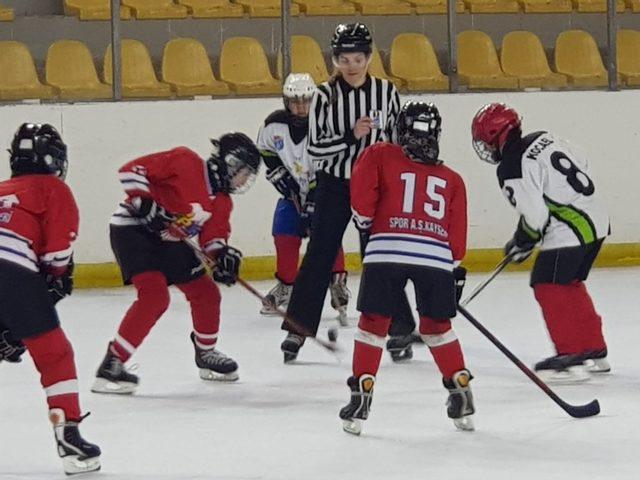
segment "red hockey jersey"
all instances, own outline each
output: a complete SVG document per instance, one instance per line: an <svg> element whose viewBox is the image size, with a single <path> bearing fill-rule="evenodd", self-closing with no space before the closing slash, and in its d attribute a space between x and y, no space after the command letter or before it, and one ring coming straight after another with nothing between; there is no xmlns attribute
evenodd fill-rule
<svg viewBox="0 0 640 480"><path fill-rule="evenodd" d="M11 261L35 272L44 271L59 275L65 272L72 255L72 243L77 235L79 223L79 215L77 206L71 190L62 180L52 175L24 175L0 182L0 259Z"/></svg>
<svg viewBox="0 0 640 480"><path fill-rule="evenodd" d="M467 213L466 190L461 176L445 165L428 165L414 161L407 157L399 145L380 143L367 148L359 158L354 168L351 180L351 204L356 221L362 226L370 225L371 236L366 248L364 263L396 263L418 265L450 270L460 262L466 253Z"/></svg>
<svg viewBox="0 0 640 480"><path fill-rule="evenodd" d="M133 225L140 224L140 219L132 216L128 205L134 197L149 197L174 215L194 213L194 219L202 228L199 236L200 244L209 253L219 247L220 242L226 242L230 234L230 216L232 208L232 201L229 195L224 193L212 194L205 161L193 151L185 147L178 147L171 150L147 155L126 163L119 171L119 178L127 196L125 203L121 205L111 218L111 225Z"/></svg>

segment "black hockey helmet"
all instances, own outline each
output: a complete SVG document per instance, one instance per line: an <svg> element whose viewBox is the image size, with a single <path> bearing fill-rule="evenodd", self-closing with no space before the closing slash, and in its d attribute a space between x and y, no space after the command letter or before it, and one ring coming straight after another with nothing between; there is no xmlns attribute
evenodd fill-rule
<svg viewBox="0 0 640 480"><path fill-rule="evenodd" d="M30 174L50 174L55 175L64 180L66 176L68 163L67 156L67 148L60 135L54 127L48 124L25 123L20 126L15 134L9 151L10 155L10 165L12 177Z"/></svg>
<svg viewBox="0 0 640 480"><path fill-rule="evenodd" d="M408 101L402 108L398 116L396 127L397 143L402 146L405 153L412 159L416 161L428 164L437 164L439 155L439 142L441 131L441 118L438 110L433 103Z"/></svg>
<svg viewBox="0 0 640 480"><path fill-rule="evenodd" d="M339 24L336 28L331 43L332 53L335 58L342 53L347 53L362 52L369 56L372 52L372 36L367 26L362 23L351 23L347 24Z"/></svg>
<svg viewBox="0 0 640 480"><path fill-rule="evenodd" d="M259 170L261 159L260 153L252 140L243 133L226 133L218 139L211 139L214 149L207 163L212 189L216 192L222 192L239 194L247 191L253 184Z"/></svg>

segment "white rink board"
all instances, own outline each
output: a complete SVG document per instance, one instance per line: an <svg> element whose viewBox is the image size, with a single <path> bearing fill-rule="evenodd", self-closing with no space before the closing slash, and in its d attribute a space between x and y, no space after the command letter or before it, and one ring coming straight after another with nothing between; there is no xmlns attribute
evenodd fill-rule
<svg viewBox="0 0 640 480"><path fill-rule="evenodd" d="M500 247L511 234L517 218L499 191L493 167L478 160L471 147L470 122L475 112L486 102L501 101L509 103L523 115L525 132L548 129L582 147L588 154L597 188L602 192L611 212L613 232L610 242L640 242L640 190L637 185L640 174L640 124L637 117L640 106L640 91L616 92L554 92L447 94L403 97L436 102L443 116L442 157L462 174L468 185L470 218L469 247L474 248ZM69 182L77 197L81 212L81 233L76 246L78 263L99 263L113 260L108 241L108 218L123 195L115 173L123 163L140 155L181 145L189 146L205 157L210 153L208 139L234 129L255 137L260 124L269 113L283 104L278 98L236 99L43 105L24 104L0 107L0 147L9 146L14 131L22 121L49 122L61 129L70 151ZM232 241L248 256L274 254L270 232L272 215L277 195L262 175L252 191L237 199L232 223L233 229ZM345 244L347 251L357 251L357 237L350 227ZM8 160L0 161L0 179L8 176Z"/></svg>

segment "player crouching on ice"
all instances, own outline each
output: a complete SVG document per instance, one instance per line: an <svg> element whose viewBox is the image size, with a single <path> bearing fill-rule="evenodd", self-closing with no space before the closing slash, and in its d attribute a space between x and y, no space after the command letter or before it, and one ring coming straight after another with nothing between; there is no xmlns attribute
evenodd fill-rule
<svg viewBox="0 0 640 480"><path fill-rule="evenodd" d="M265 315L276 315L275 307L287 308L298 269L299 253L302 241L309 234L314 207L315 183L315 172L312 160L307 151L307 142L309 109L317 87L309 74L288 74L283 86L283 97L285 109L277 110L267 117L259 132L257 144L267 168L266 177L283 197L278 200L274 214L272 232L276 249L276 277L278 282L265 297L267 301L259 313ZM330 287L331 306L338 311L340 324L347 325L346 312L350 293L346 286L347 273L344 264L344 251L340 249L334 265Z"/></svg>
<svg viewBox="0 0 640 480"><path fill-rule="evenodd" d="M474 430L471 417L474 412L473 398L469 385L472 376L465 366L461 347L450 321L455 315L467 272L459 265L466 251L467 220L466 190L462 178L439 159L439 140L441 129L441 118L434 104L408 102L400 111L396 127L397 144L380 143L367 148L355 164L351 180L351 203L357 228L370 236L365 251L357 309L362 312L354 340L353 375L346 381L351 391L351 402L339 412L346 432L358 435L361 431L361 423L368 418L374 387L386 336L389 330L392 305L403 292L409 279L414 285L420 321L419 331L443 377L443 384L449 392L446 412L460 430Z"/></svg>
<svg viewBox="0 0 640 480"><path fill-rule="evenodd" d="M0 361L18 362L26 346L40 375L40 380L46 395L58 450L66 475L95 471L100 469L100 448L81 438L78 425L87 415L81 415L76 369L73 349L61 327L56 309L56 303L71 294L73 285L72 243L77 236L79 220L78 209L71 191L64 181L67 169L67 149L58 132L49 124L23 124L15 134L10 151L11 180L0 182ZM6 432L7 439L12 432Z"/></svg>
<svg viewBox="0 0 640 480"><path fill-rule="evenodd" d="M611 371L607 359L607 348L602 332L602 323L584 283L605 238L609 233L609 218L587 169L587 161L565 141L547 132L541 131L522 136L520 116L514 110L503 104L494 103L484 106L475 116L472 123L473 146L480 159L497 166L497 174L500 187L507 200L518 212L520 219L514 237L505 245L505 255L511 255L513 262L520 263L530 256L536 244L541 243L540 252L535 261L530 282L540 307L557 354L536 364L534 369L545 381L577 382L590 379L589 372L598 373Z"/></svg>
<svg viewBox="0 0 640 480"><path fill-rule="evenodd" d="M215 281L228 285L235 284L242 257L240 252L226 243L230 233L231 194L243 193L253 184L260 165L260 154L252 141L242 133L229 133L212 142L215 150L206 162L190 149L182 147L141 157L126 164L119 170L119 177L128 198L112 216L110 228L111 244L125 283L135 285L139 297L128 310L99 368L92 391L99 393L133 393L138 385L138 378L123 367L168 307L170 300L168 286L174 284L183 293L190 304L193 323L191 337L195 350L195 361L203 380L233 381L238 379L238 364L215 348L218 337L221 296ZM186 242L197 238L203 251L216 261L212 279L208 276L203 265Z"/></svg>

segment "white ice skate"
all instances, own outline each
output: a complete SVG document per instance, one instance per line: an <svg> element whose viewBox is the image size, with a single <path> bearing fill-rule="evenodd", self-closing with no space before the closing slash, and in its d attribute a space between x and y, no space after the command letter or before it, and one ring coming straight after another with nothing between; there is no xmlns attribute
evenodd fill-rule
<svg viewBox="0 0 640 480"><path fill-rule="evenodd" d="M54 428L54 433L57 445L58 454L62 459L64 471L68 475L72 475L96 471L100 470L101 466L99 458L101 454L100 448L96 445L90 443L83 439L79 432L78 425L78 421L73 422L66 420L64 410L57 408L49 410L49 416Z"/></svg>
<svg viewBox="0 0 640 480"><path fill-rule="evenodd" d="M287 285L280 281L267 293L264 300L263 305L259 313L266 316L274 316L278 315L277 308L285 309L288 305L293 287L293 285Z"/></svg>
<svg viewBox="0 0 640 480"><path fill-rule="evenodd" d="M453 421L456 428L462 431L475 431L474 423L471 417L475 412L473 397L469 384L470 381L473 377L467 369L455 372L451 379L443 379L443 383L449 392L449 396L447 402L447 414Z"/></svg>
<svg viewBox="0 0 640 480"><path fill-rule="evenodd" d="M331 299L331 305L338 313L337 318L340 325L344 327L348 326L347 309L349 300L351 296L351 293L347 287L347 272L337 272L333 274L329 288Z"/></svg>

